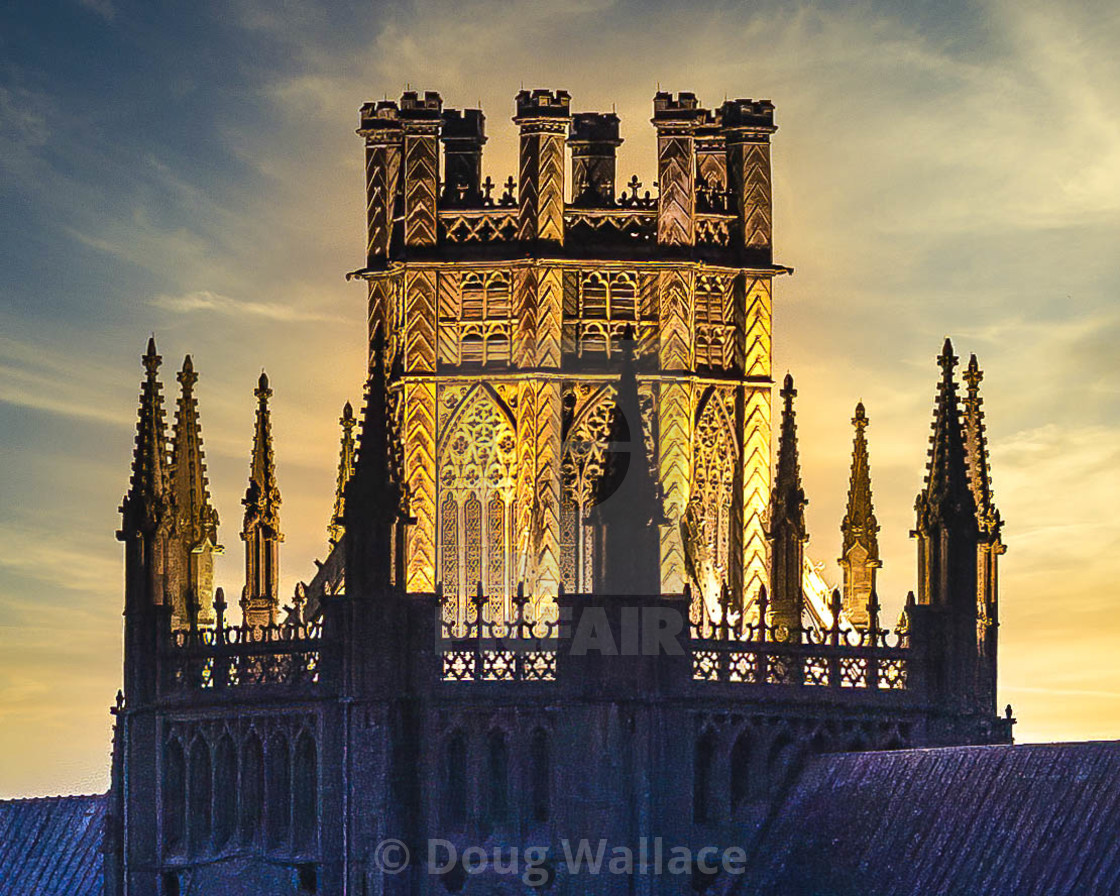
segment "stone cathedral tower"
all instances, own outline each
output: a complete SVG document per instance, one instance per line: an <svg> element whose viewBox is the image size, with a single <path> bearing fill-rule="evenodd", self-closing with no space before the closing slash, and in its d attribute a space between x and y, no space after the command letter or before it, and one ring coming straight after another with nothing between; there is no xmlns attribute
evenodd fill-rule
<svg viewBox="0 0 1120 896"><path fill-rule="evenodd" d="M790 270L772 263L770 138L775 129L771 103L739 99L708 111L692 93L658 93L653 103L659 168L656 199L635 180L620 191L615 174L620 122L614 114L572 113L566 91L519 92L514 120L520 130L519 177L500 190L480 178L485 118L480 110L445 110L437 93L406 93L400 101L365 105L358 132L366 142L367 266L353 274L368 281L369 339L385 332L412 524L407 532L406 583L410 591L442 590L465 600L479 582L494 603L509 600L522 582L537 615L551 616L558 587L588 590L595 561L587 520L595 481L602 470L617 363L629 333L636 340L646 448L659 476L666 521L660 527L660 582L665 594L692 588L694 622L715 617L721 586L752 605L768 570L764 517L770 489L772 280Z"/></svg>
<svg viewBox="0 0 1120 896"><path fill-rule="evenodd" d="M818 753L1010 742L1013 718L995 715L1001 519L992 498L978 362L969 363L962 412L951 343L943 345L927 476L916 503L917 588L894 631L883 625L875 585L879 559L864 406L858 404L842 550L843 589L827 594L804 556L807 539L793 376L783 379L779 420L771 421L771 302L773 278L770 189L771 103L738 99L709 112L689 93L654 97L658 158L656 199L634 179L620 189L614 164L620 125L614 114L572 113L564 91L519 92L520 171L500 188L482 177L483 113L445 109L434 92L361 107L366 159L367 259L351 276L368 282L369 367L360 414L345 405L327 558L288 598L280 595L281 499L272 434L272 382L260 374L241 533L246 575L236 603L212 582L219 526L206 481L193 359L183 362L173 432L168 432L155 340L144 355L135 447L119 537L124 546L124 686L114 707L113 781L105 818L105 892L130 896L351 894L399 896L541 891L561 896L726 893L737 881L691 865L665 876L638 870L589 881L559 843L602 840L638 853L652 842L754 851L806 758ZM424 858L435 841L459 850L546 851L535 883L494 865L481 876ZM389 868L384 844L413 858Z"/></svg>

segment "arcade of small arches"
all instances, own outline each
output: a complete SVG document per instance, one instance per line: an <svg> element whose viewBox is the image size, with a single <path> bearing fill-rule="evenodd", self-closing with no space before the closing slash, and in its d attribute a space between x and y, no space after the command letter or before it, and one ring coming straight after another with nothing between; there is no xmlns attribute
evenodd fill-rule
<svg viewBox="0 0 1120 896"><path fill-rule="evenodd" d="M271 720L244 719L191 725L169 725L164 742L160 794L163 824L162 839L164 856L172 863L177 859L215 858L249 849L261 849L285 858L313 860L318 854L319 752L311 719L284 718Z"/></svg>

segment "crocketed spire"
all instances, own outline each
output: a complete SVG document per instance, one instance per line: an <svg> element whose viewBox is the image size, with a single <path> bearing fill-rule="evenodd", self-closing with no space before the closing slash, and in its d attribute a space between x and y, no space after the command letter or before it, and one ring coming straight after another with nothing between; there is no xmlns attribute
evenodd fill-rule
<svg viewBox="0 0 1120 896"><path fill-rule="evenodd" d="M866 626L869 618L868 603L875 588L876 570L880 565L877 535L879 528L874 512L869 467L869 457L865 431L869 423L863 403L858 402L852 422L855 429L846 513L841 525L843 540L841 557L838 561L843 570L843 609L848 620L858 627Z"/></svg>
<svg viewBox="0 0 1120 896"><path fill-rule="evenodd" d="M780 518L788 522L799 535L805 536L804 508L808 502L801 485L796 423L796 413L793 406L793 400L797 395L792 376L786 373L780 393L783 403L775 482L772 493L771 512L771 523Z"/></svg>
<svg viewBox="0 0 1120 896"><path fill-rule="evenodd" d="M770 598L771 618L779 637L794 639L801 622L803 604L802 577L804 544L808 539L805 523L804 508L808 502L801 485L795 411L792 403L797 394L792 376L787 373L780 393L783 403L776 472L767 519L768 536L771 542L771 581Z"/></svg>
<svg viewBox="0 0 1120 896"><path fill-rule="evenodd" d="M947 337L938 360L942 375L935 404L924 491L918 497L918 506L921 513L936 515L947 520L961 514L975 515L975 507L967 466L965 443L958 402L957 385L952 372L959 362Z"/></svg>
<svg viewBox="0 0 1120 896"><path fill-rule="evenodd" d="M352 473L345 488L342 519L347 541L347 593L356 596L372 596L387 589L394 580L394 548L393 529L401 520L404 512L400 472L387 400L388 394L384 339L379 329L373 341L373 366L366 387L365 400Z"/></svg>
<svg viewBox="0 0 1120 896"><path fill-rule="evenodd" d="M952 371L959 361L947 337L938 361L942 373L935 404L925 485L915 501L916 517L915 537L919 540L919 579L918 600L920 604L958 605L970 613L975 613L977 523L975 504L969 478L963 426L958 406L957 386Z"/></svg>
<svg viewBox="0 0 1120 896"><path fill-rule="evenodd" d="M994 504L992 492L983 404L979 389L983 376L975 354L972 354L963 378L967 384L967 395L964 402L964 425L969 481L977 512L977 520L982 532L998 535L1001 524L1000 515Z"/></svg>
<svg viewBox="0 0 1120 896"><path fill-rule="evenodd" d="M350 402L345 403L339 422L342 429L334 511L328 529L329 546L333 549L341 540L344 532L345 492L354 470L355 444L353 432L356 422Z"/></svg>
<svg viewBox="0 0 1120 896"><path fill-rule="evenodd" d="M976 508L976 520L979 531L977 550L977 637L981 658L979 681L991 699L989 705L994 708L997 676L998 578L998 557L1007 551L1002 539L1002 518L993 501L984 414L979 388L983 375L974 353L970 359L964 378L968 388L965 400L964 427L970 485Z"/></svg>
<svg viewBox="0 0 1120 896"><path fill-rule="evenodd" d="M163 358L157 353L154 336L149 339L146 352L142 359L146 375L141 390L130 486L121 506L124 530L136 532L151 532L165 519L167 507L167 441L162 386L158 378L158 371Z"/></svg>
<svg viewBox="0 0 1120 896"><path fill-rule="evenodd" d="M169 480L173 515L172 548L169 583L172 594L173 626L182 627L192 625L191 612L196 613L193 624L210 625L213 621L213 553L223 550L218 543L218 515L210 501L197 400L193 389L198 379L189 353L177 378L181 386L174 429Z"/></svg>
<svg viewBox="0 0 1120 896"><path fill-rule="evenodd" d="M281 498L276 478L272 439L269 400L273 394L266 374L262 371L255 394L258 400L249 484L243 502L245 512L241 537L246 547L246 583L241 604L245 620L249 625L263 625L275 622L278 602L279 557L278 546L284 537L280 530L279 510Z"/></svg>

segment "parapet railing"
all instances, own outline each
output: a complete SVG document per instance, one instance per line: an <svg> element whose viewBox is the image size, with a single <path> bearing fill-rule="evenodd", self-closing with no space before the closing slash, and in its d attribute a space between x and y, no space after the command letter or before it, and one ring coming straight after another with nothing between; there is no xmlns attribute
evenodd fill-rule
<svg viewBox="0 0 1120 896"><path fill-rule="evenodd" d="M469 613L457 615L464 608L457 597L436 592L441 616L438 622L441 642L441 678L446 681L555 681L557 668L557 641L560 630L559 620L544 618L532 619L527 611L529 602L521 587L511 602L512 611L507 619L503 609L492 606L479 587L469 604Z"/></svg>
<svg viewBox="0 0 1120 896"><path fill-rule="evenodd" d="M322 629L320 621L304 622L293 618L283 622L261 626L247 625L227 626L221 619L214 628L173 631L165 654L166 670L165 687L171 691L212 690L268 686L313 687L319 683L320 676Z"/></svg>
<svg viewBox="0 0 1120 896"><path fill-rule="evenodd" d="M902 628L892 631L879 628L875 613L865 628L841 626L838 607L834 604L832 626L790 626L762 621L746 622L743 613L730 612L726 603L718 621L706 627L691 625L688 643L693 681L813 688L860 689L873 692L907 690L914 656L909 633ZM502 605L491 603L479 587L468 603L438 592L441 676L446 681L556 681L558 641L565 632L566 620L529 617L527 600L520 588L507 613Z"/></svg>
<svg viewBox="0 0 1120 896"><path fill-rule="evenodd" d="M908 635L904 632L794 627L779 625L747 624L744 631L729 633L727 637L694 637L691 641L693 679L697 681L884 690L906 690L912 656Z"/></svg>
<svg viewBox="0 0 1120 896"><path fill-rule="evenodd" d="M613 202L597 200L591 203L570 203L565 205L564 222L566 232L577 238L581 235L651 243L657 240L657 190L642 190L642 184L635 175ZM472 199L466 196L441 206L438 212L438 235L441 242L460 245L497 243L515 241L518 235L518 211L515 184L511 176L504 185L505 191L497 200L491 197L495 186L489 178L481 185L481 191ZM698 246L730 247L732 229L736 216L728 211L730 200L727 192L702 188L697 191L696 240Z"/></svg>
<svg viewBox="0 0 1120 896"><path fill-rule="evenodd" d="M691 642L693 679L697 681L898 691L907 689L913 654L909 632L902 628L891 631L879 627L879 602L874 592L869 596L867 625L857 627L841 624L841 594L834 590L830 601L831 625L791 625L768 622L769 599L765 588L761 590L756 621L749 621L742 607L736 607L726 586L720 596L718 617L706 620L706 625L693 625Z"/></svg>

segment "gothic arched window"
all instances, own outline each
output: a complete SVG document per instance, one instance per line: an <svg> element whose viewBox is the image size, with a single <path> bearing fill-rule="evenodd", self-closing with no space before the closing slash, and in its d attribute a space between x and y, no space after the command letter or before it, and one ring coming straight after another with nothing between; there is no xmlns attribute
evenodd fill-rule
<svg viewBox="0 0 1120 896"><path fill-rule="evenodd" d="M529 783L530 805L530 814L532 822L543 823L549 821L551 814L551 753L548 732L538 728L531 734L529 755L530 777Z"/></svg>
<svg viewBox="0 0 1120 896"><path fill-rule="evenodd" d="M299 852L310 852L314 851L318 826L318 777L316 744L309 733L305 732L300 735L295 752L294 761L294 805L293 809L296 847Z"/></svg>
<svg viewBox="0 0 1120 896"><path fill-rule="evenodd" d="M507 319L510 315L510 287L508 279L502 273L496 273L489 278L486 285L486 317L490 319Z"/></svg>
<svg viewBox="0 0 1120 896"><path fill-rule="evenodd" d="M463 336L461 343L461 364L481 364L484 360L484 342L481 335L473 334L468 334Z"/></svg>
<svg viewBox="0 0 1120 896"><path fill-rule="evenodd" d="M731 777L730 784L732 808L737 809L748 800L750 788L750 762L751 756L750 741L748 735L744 732L736 740L731 753Z"/></svg>
<svg viewBox="0 0 1120 896"><path fill-rule="evenodd" d="M185 759L182 747L179 741L174 738L168 741L164 755L163 804L163 833L165 848L169 851L176 851L182 847L185 833L186 801L186 776Z"/></svg>
<svg viewBox="0 0 1120 896"><path fill-rule="evenodd" d="M215 756L214 783L214 844L217 849L223 849L232 838L237 826L237 759L233 740L227 731L220 739Z"/></svg>
<svg viewBox="0 0 1120 896"><path fill-rule="evenodd" d="M290 827L290 759L288 741L283 734L277 733L269 740L267 757L268 773L266 778L267 790L266 798L268 823L267 828L269 846L274 848L286 845L289 837Z"/></svg>
<svg viewBox="0 0 1120 896"><path fill-rule="evenodd" d="M191 854L198 855L205 853L210 848L212 818L211 791L211 762L209 746L200 735L194 740L189 753L189 776L188 843Z"/></svg>
<svg viewBox="0 0 1120 896"><path fill-rule="evenodd" d="M610 283L610 320L635 320L637 316L637 285L633 274L624 272L612 276Z"/></svg>
<svg viewBox="0 0 1120 896"><path fill-rule="evenodd" d="M264 790L263 771L263 751L260 740L255 733L251 733L246 740L243 748L240 784L240 834L242 842L248 844L254 843L259 837L262 822Z"/></svg>
<svg viewBox="0 0 1120 896"><path fill-rule="evenodd" d="M693 799L693 823L703 824L712 820L712 777L715 749L714 738L711 732L704 732L696 742L694 760Z"/></svg>
<svg viewBox="0 0 1120 896"><path fill-rule="evenodd" d="M485 288L479 276L473 273L464 276L461 287L462 303L462 320L480 320L484 319Z"/></svg>
<svg viewBox="0 0 1120 896"><path fill-rule="evenodd" d="M486 790L487 820L492 826L507 823L509 816L509 774L508 751L504 732L496 730L491 732L487 740L487 761Z"/></svg>
<svg viewBox="0 0 1120 896"><path fill-rule="evenodd" d="M466 824L468 813L467 770L468 757L466 739L462 731L455 731L448 740L446 750L446 786L444 798L444 811L446 823L454 827L460 827Z"/></svg>
<svg viewBox="0 0 1120 896"><path fill-rule="evenodd" d="M474 614L468 599L479 583L496 607L509 597L514 532L511 515L516 488L515 477L517 442L512 412L495 391L483 383L448 398L452 410L438 447L440 532L439 565L445 593L450 599L445 602L444 620L460 627Z"/></svg>
<svg viewBox="0 0 1120 896"><path fill-rule="evenodd" d="M704 618L710 620L715 615L721 586L734 576L734 560L732 553L732 514L736 470L739 454L733 423L734 413L729 394L711 388L705 397L696 426L693 445L691 494L688 515L696 524L690 528L686 547L696 579L697 597L706 604L707 612Z"/></svg>

